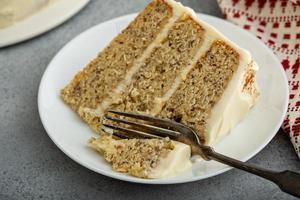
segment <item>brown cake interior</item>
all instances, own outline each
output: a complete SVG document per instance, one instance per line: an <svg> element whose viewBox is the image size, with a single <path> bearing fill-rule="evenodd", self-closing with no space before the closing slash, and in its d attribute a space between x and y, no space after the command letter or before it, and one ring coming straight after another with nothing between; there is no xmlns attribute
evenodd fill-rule
<svg viewBox="0 0 300 200"><path fill-rule="evenodd" d="M72 107L75 111L79 111L79 107L91 108L94 109L101 103L103 99L112 92L123 78L126 73L132 66L135 60L140 57L145 50L153 41L163 28L164 26L172 16L172 10L170 6L162 0L155 0L150 3L127 28L120 33L105 49L80 72L76 76L61 92L63 100Z"/></svg>
<svg viewBox="0 0 300 200"><path fill-rule="evenodd" d="M109 109L113 109L127 111L131 111L150 114L157 103L156 99L162 97L173 85L176 78L180 75L181 71L189 65L196 54L197 50L202 46L204 31L201 26L192 20L190 16L185 15L178 19L170 31L166 39L154 50L149 58L145 62L138 72L134 75L132 83L128 86L118 102L110 106Z"/></svg>
<svg viewBox="0 0 300 200"><path fill-rule="evenodd" d="M220 98L237 68L239 63L239 54L233 50L230 46L221 41L215 41L211 46L208 52L197 62L195 66L188 75L186 80L181 84L179 88L169 100L166 104L159 116L171 119L188 125L194 128L200 134L203 143L205 137L204 137L207 120L213 107Z"/></svg>

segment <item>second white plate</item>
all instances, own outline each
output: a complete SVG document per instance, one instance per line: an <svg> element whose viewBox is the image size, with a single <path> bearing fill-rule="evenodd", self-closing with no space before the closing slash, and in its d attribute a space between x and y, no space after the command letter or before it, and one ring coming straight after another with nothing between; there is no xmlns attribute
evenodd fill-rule
<svg viewBox="0 0 300 200"><path fill-rule="evenodd" d="M3 47L27 40L48 31L64 22L65 21L70 18L82 9L90 0L57 0L57 1L35 14L4 29L0 29L0 47Z"/></svg>
<svg viewBox="0 0 300 200"><path fill-rule="evenodd" d="M153 184L167 184L188 182L202 179L216 175L231 169L229 167L214 161L202 161L194 164L191 169L175 177L165 179L149 180L132 177L112 171L111 167L104 160L101 156L91 149L87 147L86 142L89 138L96 135L60 98L59 92L73 77L86 64L102 49L133 19L135 15L128 15L98 25L82 33L71 41L57 53L49 65L42 78L39 90L38 101L39 111L42 122L49 136L60 149L71 158L80 164L98 173L118 179L134 182ZM257 78L261 93L258 102L245 119L232 130L230 134L216 146L216 151L243 161L247 160L259 152L271 140L278 130L282 122L287 108L288 96L288 90L286 77L280 63L268 48L254 36L232 24L221 19L206 15L198 14L199 18L214 26L230 39L250 51L260 67L260 69L257 74Z"/></svg>

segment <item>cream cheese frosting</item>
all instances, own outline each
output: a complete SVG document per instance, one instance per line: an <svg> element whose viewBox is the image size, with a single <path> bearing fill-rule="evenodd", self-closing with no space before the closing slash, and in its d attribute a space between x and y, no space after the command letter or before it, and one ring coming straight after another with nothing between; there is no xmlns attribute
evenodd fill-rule
<svg viewBox="0 0 300 200"><path fill-rule="evenodd" d="M244 83L245 79L244 78L248 68L238 68L238 71L234 75L232 79L220 100L213 109L210 117L207 124L207 133L206 137L207 141L207 144L212 146L220 141L224 136L228 134L231 129L236 126L239 121L244 118L250 109L255 103L259 94L256 82L253 85L254 95L248 95L247 91L243 91ZM250 68L254 70L258 70L257 69L255 62Z"/></svg>
<svg viewBox="0 0 300 200"><path fill-rule="evenodd" d="M173 141L175 148L164 158L162 158L158 166L152 170L153 171L149 174L149 178L164 178L174 176L188 169L192 166L192 163L190 159L191 157L191 150L190 146L179 142Z"/></svg>
<svg viewBox="0 0 300 200"><path fill-rule="evenodd" d="M9 26L13 24L18 21L22 20L31 15L37 12L48 4L52 0L0 0L0 28L4 28Z"/></svg>

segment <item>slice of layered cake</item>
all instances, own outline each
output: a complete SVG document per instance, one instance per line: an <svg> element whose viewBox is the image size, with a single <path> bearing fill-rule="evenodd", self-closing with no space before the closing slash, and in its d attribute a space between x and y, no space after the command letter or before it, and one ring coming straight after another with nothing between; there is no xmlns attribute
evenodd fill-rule
<svg viewBox="0 0 300 200"><path fill-rule="evenodd" d="M174 120L185 124L196 130L202 142L208 145L213 145L231 130L248 112L250 108L254 105L259 94L256 84L255 73L258 69L249 52L230 41L213 27L198 19L193 11L172 0L153 0L124 30L81 71L73 79L61 92L62 99L87 122L97 133L101 133L101 124L103 116L108 109L146 114Z"/></svg>
<svg viewBox="0 0 300 200"><path fill-rule="evenodd" d="M169 177L177 174L191 167L191 163L190 158L191 154L191 150L190 146L178 142L172 141L168 138L162 139L127 139L115 140L110 136L103 134L98 139L92 138L88 141L89 146L103 154L105 160L112 164L113 170L120 172L127 173L131 175L143 178L156 178Z"/></svg>

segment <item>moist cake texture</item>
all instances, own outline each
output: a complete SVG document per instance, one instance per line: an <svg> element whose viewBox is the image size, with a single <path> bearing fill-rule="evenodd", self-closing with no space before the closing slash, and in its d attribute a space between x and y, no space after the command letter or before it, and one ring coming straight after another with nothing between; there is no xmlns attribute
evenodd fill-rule
<svg viewBox="0 0 300 200"><path fill-rule="evenodd" d="M239 55L232 48L221 41L214 41L210 48L197 62L194 67L189 73L184 81L180 85L176 92L171 97L159 115L163 117L184 123L197 130L202 141L205 142L205 135L200 133L205 133L205 129L210 110L211 110L218 100L220 99L223 92L227 86L238 66L239 60Z"/></svg>
<svg viewBox="0 0 300 200"><path fill-rule="evenodd" d="M84 120L98 133L102 133L101 126L105 112L109 109L146 114L174 120L189 125L198 133L203 143L213 145L223 137L246 115L250 108L254 105L259 94L256 83L255 74L258 68L250 53L236 45L211 26L197 18L193 11L172 0L152 0L148 6L103 50L81 71L71 81L61 92L62 99Z"/></svg>
<svg viewBox="0 0 300 200"><path fill-rule="evenodd" d="M124 76L133 65L134 61L136 61L159 33L172 15L172 10L170 6L160 1L154 1L148 5L142 13L140 13L134 21L130 23L128 27L124 30L94 59L80 72L75 77L69 85L62 90L62 97L73 109L77 111L83 108L95 109L103 100L106 97L111 93L124 78Z"/></svg>
<svg viewBox="0 0 300 200"><path fill-rule="evenodd" d="M191 62L191 58L195 56L199 48L201 47L203 39L203 29L199 24L194 22L191 17L184 15L175 22L175 23L166 38L162 41L160 45L154 49L149 57L145 61L138 72L134 75L131 83L122 93L115 103L111 105L112 108L117 110L132 111L151 114L155 107L157 100L156 98L160 98L170 90L175 80L180 74L183 68Z"/></svg>

